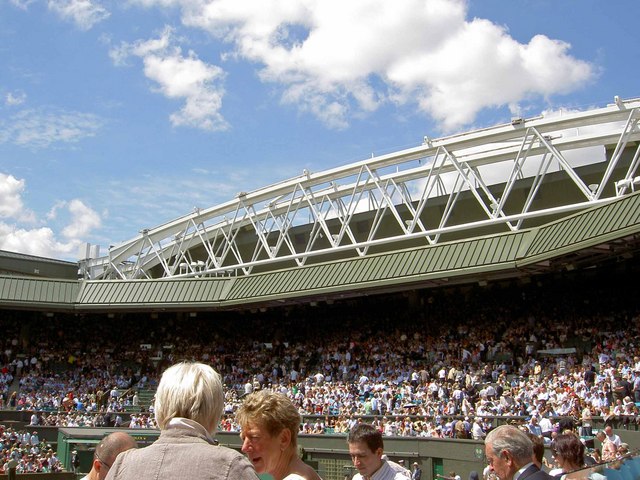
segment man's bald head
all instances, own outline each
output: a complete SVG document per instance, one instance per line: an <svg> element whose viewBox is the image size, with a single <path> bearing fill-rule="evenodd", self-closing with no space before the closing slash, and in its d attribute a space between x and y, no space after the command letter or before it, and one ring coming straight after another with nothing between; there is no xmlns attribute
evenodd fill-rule
<svg viewBox="0 0 640 480"><path fill-rule="evenodd" d="M120 453L133 448L137 448L137 444L134 438L127 433L118 431L110 434L104 438L96 448L94 456L94 470L97 470L99 480L105 479L111 465L115 462L116 458ZM96 467L96 462L100 464Z"/></svg>

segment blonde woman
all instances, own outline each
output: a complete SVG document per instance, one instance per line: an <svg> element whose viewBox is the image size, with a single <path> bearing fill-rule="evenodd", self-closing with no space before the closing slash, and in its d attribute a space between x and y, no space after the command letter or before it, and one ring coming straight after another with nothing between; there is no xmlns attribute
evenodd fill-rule
<svg viewBox="0 0 640 480"><path fill-rule="evenodd" d="M155 408L156 420L161 432L157 441L147 447L121 453L110 467L107 479L130 480L141 480L145 479L164 480L179 478L219 480L258 480L255 470L243 455L231 449L216 445L213 437L223 412L224 402L223 386L219 374L208 365L194 362L183 362L168 368L163 374L156 393Z"/></svg>
<svg viewBox="0 0 640 480"><path fill-rule="evenodd" d="M241 426L242 450L247 456L258 473L268 473L276 480L321 480L317 473L298 456L297 440L301 419L297 410L289 398L282 394L264 390L253 393L247 396L236 414L236 421Z"/></svg>

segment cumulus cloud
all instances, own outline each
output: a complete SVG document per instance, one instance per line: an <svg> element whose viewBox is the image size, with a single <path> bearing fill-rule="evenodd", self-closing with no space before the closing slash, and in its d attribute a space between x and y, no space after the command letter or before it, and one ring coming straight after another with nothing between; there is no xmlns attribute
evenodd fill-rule
<svg viewBox="0 0 640 480"><path fill-rule="evenodd" d="M102 122L98 117L92 114L70 111L44 108L40 109L24 109L3 120L0 118L0 144L6 143L35 148L45 148L57 143L75 143L85 138L95 136L96 132L102 127Z"/></svg>
<svg viewBox="0 0 640 480"><path fill-rule="evenodd" d="M62 229L62 235L68 239L81 238L86 236L94 229L101 227L101 219L98 213L86 205L81 200L75 199L68 203L68 209L71 216L71 223Z"/></svg>
<svg viewBox="0 0 640 480"><path fill-rule="evenodd" d="M187 126L209 131L226 130L229 126L220 111L222 107L222 100L225 92L223 84L225 73L219 66L209 64L199 59L193 51L189 51L185 54L179 46L174 45L173 29L166 27L159 38L131 43L123 43L110 51L110 55L116 65L123 65L132 56L142 58L145 76L156 83L156 90L167 98L181 100L185 102L181 109L170 116L173 126Z"/></svg>
<svg viewBox="0 0 640 480"><path fill-rule="evenodd" d="M34 2L36 0L10 0L10 3L21 9L26 10L30 4Z"/></svg>
<svg viewBox="0 0 640 480"><path fill-rule="evenodd" d="M56 213L64 214L64 226L60 229L60 234L56 234L56 229L49 225L31 226L32 222L37 222L36 215L25 207L22 196L25 189L25 180L0 172L0 249L22 253L57 258L74 258L79 250L93 230L101 226L101 216L80 200L76 199L66 202L58 202L52 210ZM57 215L47 215L47 221L53 220Z"/></svg>
<svg viewBox="0 0 640 480"><path fill-rule="evenodd" d="M407 0L399 3L386 0L360 0L349 2L338 0L303 0L296 2L271 0L130 0L144 7L181 7L183 24L201 29L228 43L230 50L224 57L248 60L258 65L260 78L282 89L281 100L316 116L331 127L345 128L352 117L376 110L385 103L412 106L437 120L445 131L472 123L482 109L506 106L516 108L521 102L576 90L595 77L594 67L587 62L571 57L569 44L541 35L534 36L528 43L521 43L510 36L507 29L484 19L467 19L467 2L463 0Z"/></svg>
<svg viewBox="0 0 640 480"><path fill-rule="evenodd" d="M56 13L62 18L74 22L78 28L85 31L90 30L96 24L106 19L110 16L110 12L98 2L91 0L48 0L48 8Z"/></svg>
<svg viewBox="0 0 640 480"><path fill-rule="evenodd" d="M22 199L22 194L25 188L25 181L0 172L0 218L10 218L29 222L33 221L35 217L33 213L25 208Z"/></svg>
<svg viewBox="0 0 640 480"><path fill-rule="evenodd" d="M10 92L6 94L5 98L5 102L7 106L17 106L23 104L26 100L27 97L25 93L21 91L14 92Z"/></svg>

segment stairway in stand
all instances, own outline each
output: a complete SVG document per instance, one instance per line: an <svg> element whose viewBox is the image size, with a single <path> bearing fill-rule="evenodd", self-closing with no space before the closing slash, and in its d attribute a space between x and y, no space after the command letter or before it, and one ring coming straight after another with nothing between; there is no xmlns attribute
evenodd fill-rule
<svg viewBox="0 0 640 480"><path fill-rule="evenodd" d="M144 410L148 411L150 405L152 405L156 391L155 389L140 389L138 391L139 403L140 407L144 407Z"/></svg>

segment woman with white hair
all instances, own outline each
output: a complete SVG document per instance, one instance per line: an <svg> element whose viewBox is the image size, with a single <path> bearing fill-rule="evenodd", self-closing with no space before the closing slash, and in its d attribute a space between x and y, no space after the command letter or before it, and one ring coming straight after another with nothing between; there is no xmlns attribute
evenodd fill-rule
<svg viewBox="0 0 640 480"><path fill-rule="evenodd" d="M208 365L192 362L184 362L169 367L163 374L156 393L155 414L161 433L157 441L145 448L128 451L118 456L109 471L107 479L129 480L148 479L158 480L180 478L223 480L231 479L254 480L258 478L252 465L242 454L231 449L216 445L213 437L223 411L224 403L223 387L219 374Z"/></svg>

